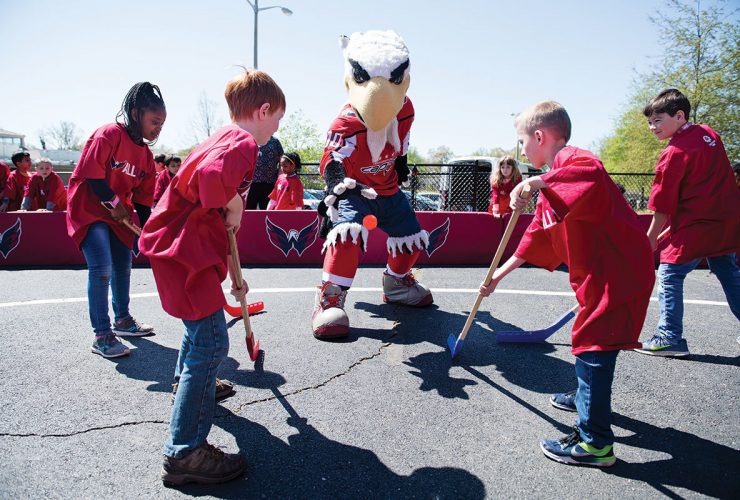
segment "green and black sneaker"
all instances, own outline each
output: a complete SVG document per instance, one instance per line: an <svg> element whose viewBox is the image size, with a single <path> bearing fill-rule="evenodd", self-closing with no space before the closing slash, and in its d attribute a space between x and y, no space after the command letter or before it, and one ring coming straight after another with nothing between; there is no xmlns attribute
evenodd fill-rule
<svg viewBox="0 0 740 500"><path fill-rule="evenodd" d="M608 445L602 448L596 448L582 441L577 429L576 431L559 440L543 440L540 444L542 450L547 457L561 463L572 465L580 465L596 467L609 467L615 464L616 458L613 452L613 445Z"/></svg>

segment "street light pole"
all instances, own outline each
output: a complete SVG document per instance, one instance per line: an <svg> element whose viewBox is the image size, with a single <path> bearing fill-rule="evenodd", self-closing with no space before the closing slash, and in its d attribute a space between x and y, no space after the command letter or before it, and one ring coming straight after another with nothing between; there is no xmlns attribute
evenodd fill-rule
<svg viewBox="0 0 740 500"><path fill-rule="evenodd" d="M254 14L254 40L253 63L254 70L258 68L258 15L260 11L272 9L279 7L284 15L289 16L293 13L290 9L276 5L275 6L259 7L258 0L245 0L253 10Z"/></svg>

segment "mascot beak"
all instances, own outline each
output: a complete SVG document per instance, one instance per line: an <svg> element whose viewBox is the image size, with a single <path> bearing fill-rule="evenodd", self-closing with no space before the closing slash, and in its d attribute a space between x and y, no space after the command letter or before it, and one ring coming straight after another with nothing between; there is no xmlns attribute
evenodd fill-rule
<svg viewBox="0 0 740 500"><path fill-rule="evenodd" d="M370 130L377 131L384 129L400 111L404 103L406 93L410 84L410 78L408 74L401 84L397 85L382 77L374 77L364 83L358 84L349 76L345 81L351 105L358 113L362 121Z"/></svg>

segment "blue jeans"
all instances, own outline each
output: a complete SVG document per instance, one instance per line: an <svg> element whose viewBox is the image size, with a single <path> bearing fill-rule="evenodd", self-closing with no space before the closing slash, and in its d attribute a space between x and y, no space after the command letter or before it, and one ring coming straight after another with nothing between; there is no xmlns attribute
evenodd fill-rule
<svg viewBox="0 0 740 500"><path fill-rule="evenodd" d="M578 385L575 402L578 413L577 427L582 440L588 444L598 448L613 444L614 440L614 435L611 429L612 414L611 409L611 393L617 355L620 351L587 351L576 356L575 370L578 381Z"/></svg>
<svg viewBox="0 0 740 500"><path fill-rule="evenodd" d="M660 319L657 327L658 333L675 343L682 339L683 333L683 316L684 312L683 297L683 286L686 275L697 267L702 259L698 259L682 264L660 264L658 272L658 297L660 308ZM736 255L732 253L726 255L707 258L710 271L717 277L721 284L731 310L738 319L740 319L740 270L736 264Z"/></svg>
<svg viewBox="0 0 740 500"><path fill-rule="evenodd" d="M130 279L132 260L131 250L118 239L106 223L97 222L91 225L81 247L88 266L88 298L90 321L96 335L111 333L111 324L108 312L108 289L110 285L112 295L112 304L115 320L129 319L129 301Z"/></svg>
<svg viewBox="0 0 740 500"><path fill-rule="evenodd" d="M206 441L212 425L215 408L216 374L220 364L227 357L229 346L228 332L223 310L219 310L211 315L196 321L183 320L186 330L182 340L175 377L178 381L178 388L172 410L170 425L170 436L164 447L164 455L176 458L181 458Z"/></svg>

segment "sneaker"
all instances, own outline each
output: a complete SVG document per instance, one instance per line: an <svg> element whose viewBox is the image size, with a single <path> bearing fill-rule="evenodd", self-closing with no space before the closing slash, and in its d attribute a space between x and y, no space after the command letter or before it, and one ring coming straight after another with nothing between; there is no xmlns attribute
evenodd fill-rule
<svg viewBox="0 0 740 500"><path fill-rule="evenodd" d="M550 402L553 407L563 410L567 411L576 412L577 410L575 402L576 390L568 392L555 394L550 397Z"/></svg>
<svg viewBox="0 0 740 500"><path fill-rule="evenodd" d="M540 446L544 454L549 458L558 462L571 465L581 465L599 467L609 467L615 464L616 458L613 452L613 445L608 445L600 449L592 446L582 441L577 429L576 431L559 440L545 440L541 441Z"/></svg>
<svg viewBox="0 0 740 500"><path fill-rule="evenodd" d="M220 400L225 398L231 395L235 392L234 388L233 383L227 380L223 380L216 378L216 387L215 400ZM172 386L172 392L171 401L174 402L175 396L177 392L178 387L178 383L174 383Z"/></svg>
<svg viewBox="0 0 740 500"><path fill-rule="evenodd" d="M128 319L120 320L115 320L113 330L118 336L124 337L128 336L137 337L149 335L154 332L154 328L152 326L145 324L140 324L130 316Z"/></svg>
<svg viewBox="0 0 740 500"><path fill-rule="evenodd" d="M113 333L95 337L95 340L91 348L91 352L98 354L106 358L112 358L124 356L131 354L129 348L122 344Z"/></svg>
<svg viewBox="0 0 740 500"><path fill-rule="evenodd" d="M405 277L399 278L384 272L382 281L383 287L383 301L387 303L395 303L418 307L423 307L433 303L433 298L431 292L427 287L416 280L413 274L409 272Z"/></svg>
<svg viewBox="0 0 740 500"><path fill-rule="evenodd" d="M350 332L349 319L344 309L347 292L337 285L327 281L321 287L317 287L314 309L312 315L312 328L314 337L318 339L332 339L346 337Z"/></svg>
<svg viewBox="0 0 740 500"><path fill-rule="evenodd" d="M635 349L634 350L639 353L655 356L668 357L685 357L690 355L685 338L681 339L677 342L672 342L663 335L657 334L646 342L643 342L643 347Z"/></svg>
<svg viewBox="0 0 740 500"><path fill-rule="evenodd" d="M245 458L240 454L228 454L205 442L180 459L164 456L161 477L165 486L175 486L193 482L210 484L225 482L234 479L243 474L247 466Z"/></svg>

